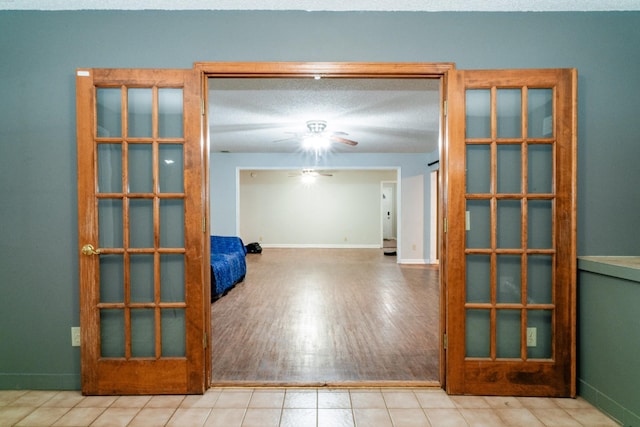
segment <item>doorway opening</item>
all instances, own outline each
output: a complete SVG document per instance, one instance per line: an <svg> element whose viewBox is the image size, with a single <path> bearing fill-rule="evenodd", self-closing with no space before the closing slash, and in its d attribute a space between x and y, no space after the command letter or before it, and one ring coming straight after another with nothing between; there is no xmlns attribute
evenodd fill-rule
<svg viewBox="0 0 640 427"><path fill-rule="evenodd" d="M80 241L85 242L80 269L85 315L81 316L83 373L83 389L96 393L201 392L211 381L212 342L207 264L210 248L205 242L211 226L220 227L226 217L235 229L234 201L228 204L209 193L210 184L221 184L224 193L235 179L224 181L225 167L234 168L240 157L228 151L210 164L209 137L203 141L202 124L209 117L201 77L314 78L440 80L439 151L428 157L442 159L438 201L440 245L439 322L439 334L433 342L440 348L440 382L451 393L575 396L575 173L577 73L575 69L457 71L450 66L422 64L344 64L221 63L196 65L195 70L135 70L94 69L77 71L79 169L86 172L78 178ZM403 209L402 224L411 224L405 213L426 213L424 164L416 175L403 173L411 168L402 166L402 201L420 199L417 209ZM307 154L307 158L343 167L365 157L370 163L375 153L335 155L318 147ZM369 288L369 293L377 297L376 315L401 306L388 292ZM141 93L145 94L144 122L151 123L138 138L136 109L126 108ZM286 304L306 314L316 310L324 292L307 292L306 304ZM367 140L350 136L346 129L330 134L345 150ZM408 244L424 255L424 217L413 237L421 238L420 244L410 240ZM310 133L322 133L328 121L313 118L305 123ZM143 296L132 293L131 276L148 284ZM114 229L100 235L105 222L95 219L119 218ZM303 284L309 273L290 276L281 282ZM230 206L232 215L216 218L213 207ZM254 163L268 153L246 153L243 161ZM142 330L151 338L142 344L131 339ZM300 158L300 153L280 152L274 159ZM183 108L162 108L168 98ZM393 163L394 154L383 152L384 164ZM337 271L332 262L316 271ZM300 337L306 339L313 330L302 327ZM147 165L144 179L134 165ZM386 324L361 330L383 332ZM411 153L408 157L423 163L423 155ZM104 236L126 236L114 243ZM116 263L100 271L101 261ZM333 293L349 300L340 287ZM326 334L327 328L315 328L316 335ZM312 345L305 357L318 354ZM114 163L115 171L100 166ZM126 230L131 226L144 237ZM166 381L158 384L158 372ZM374 133L384 135L384 126ZM360 282L374 283L374 277ZM297 286L306 291L314 287Z"/></svg>
<svg viewBox="0 0 640 427"><path fill-rule="evenodd" d="M427 265L433 257L429 253L428 231L431 220L429 171L426 166L427 153L439 152L442 141L442 75L398 75L388 72L378 75L374 72L342 75L338 72L324 75L291 72L274 78L273 72L248 76L242 72L216 74L216 64L209 64L212 71L206 72L207 64L202 64L207 80L208 131L210 148L210 219L211 234L240 234L240 201L229 197L237 192L227 184L240 185L239 179L229 179L230 173L239 168L295 167L324 171L342 167L360 167L363 163L406 168L402 161L409 161L408 173L401 179L402 196L414 203L411 210L401 206L397 213L408 211L395 219L395 236L386 236L407 247L396 247L397 252L406 256L392 261L394 268L435 269L436 293L441 298L442 292L436 267ZM297 104L286 98L287 90L300 95L306 84L319 82L340 86L338 91L317 88L310 91L315 97L310 102L316 107L336 94L358 98L353 110L362 118L357 126L349 127L346 117L350 110L321 121L333 124L333 134L358 144L333 143L331 150L309 152L301 149L299 142L307 131L298 124L311 122L310 117L326 117L319 113L293 120L293 116L304 109L299 104L307 95L295 97ZM416 95L422 116L413 123L434 122L436 127L429 130L408 124L406 116L401 133L393 134L393 127L380 120L375 122L376 115L389 116L390 110L395 114L388 120L403 123L401 117L413 114L402 109L401 98L411 91L396 89L406 83L434 85L431 102L424 92ZM428 377L417 375L418 383L433 385L442 384L443 360L439 337L442 332L442 305L434 304L436 321L428 322L437 350L435 375ZM384 217L380 197L391 189L380 181L378 191L379 242L384 249ZM392 377L340 379L333 382L387 382ZM265 113L273 112L279 118L257 123L251 121ZM367 106L364 100L373 93L378 105ZM318 244L298 243L298 248L318 249ZM370 87L383 82L392 85L383 90ZM349 92L348 85L354 83L365 85ZM429 139L434 143L428 148L419 145ZM268 106L260 105L262 97L270 99ZM259 234L255 240L262 238L263 247L271 245ZM296 383L295 378L277 380L286 383ZM362 117L374 118L374 123L365 123ZM403 239L405 233L411 233L411 239ZM399 375L395 380L399 384L404 381ZM390 103L385 108L381 96ZM283 106L286 112L276 111ZM423 115L428 108L430 116ZM245 102L251 106L245 109Z"/></svg>
<svg viewBox="0 0 640 427"><path fill-rule="evenodd" d="M397 241L398 237L397 204L397 181L383 181L381 184L381 208L382 230L382 235L383 239L382 246L384 249L384 254L388 256L397 256L397 250L398 246Z"/></svg>

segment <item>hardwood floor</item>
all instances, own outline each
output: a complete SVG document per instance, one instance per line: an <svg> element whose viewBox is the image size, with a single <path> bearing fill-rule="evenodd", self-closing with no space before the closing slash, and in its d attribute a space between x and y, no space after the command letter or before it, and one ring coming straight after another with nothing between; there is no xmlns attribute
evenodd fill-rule
<svg viewBox="0 0 640 427"><path fill-rule="evenodd" d="M396 263L396 257L385 256L382 249L287 249L265 248L262 254L247 254L247 279L212 305L213 384L308 385L332 385L362 383L437 383L439 379L439 297L438 268L431 266L402 266Z"/></svg>

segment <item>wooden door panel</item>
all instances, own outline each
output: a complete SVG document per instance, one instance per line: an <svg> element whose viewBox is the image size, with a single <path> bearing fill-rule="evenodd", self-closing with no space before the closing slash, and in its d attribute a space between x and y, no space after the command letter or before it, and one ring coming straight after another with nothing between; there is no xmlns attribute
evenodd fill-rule
<svg viewBox="0 0 640 427"><path fill-rule="evenodd" d="M84 394L142 394L203 393L205 385L205 297L203 212L204 153L201 141L200 73L190 70L149 70L83 69L77 71L77 128L79 227L82 390Z"/></svg>
<svg viewBox="0 0 640 427"><path fill-rule="evenodd" d="M524 395L539 396L575 396L575 301L576 93L576 70L553 69L549 70L509 70L451 71L448 76L449 140L444 157L447 161L446 198L446 259L444 263L448 299L447 328L447 390L454 394Z"/></svg>

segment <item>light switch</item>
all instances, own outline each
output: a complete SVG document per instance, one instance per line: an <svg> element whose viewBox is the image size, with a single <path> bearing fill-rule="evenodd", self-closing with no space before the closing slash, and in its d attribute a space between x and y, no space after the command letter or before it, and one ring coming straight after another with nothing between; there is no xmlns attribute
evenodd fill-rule
<svg viewBox="0 0 640 427"><path fill-rule="evenodd" d="M75 347L77 347L81 345L80 331L80 327L72 327L71 330L71 345Z"/></svg>

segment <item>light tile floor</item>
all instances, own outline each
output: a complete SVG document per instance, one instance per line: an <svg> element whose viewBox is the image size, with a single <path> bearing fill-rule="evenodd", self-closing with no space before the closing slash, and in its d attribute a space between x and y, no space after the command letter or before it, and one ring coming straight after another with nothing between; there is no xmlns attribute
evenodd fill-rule
<svg viewBox="0 0 640 427"><path fill-rule="evenodd" d="M0 426L108 426L151 427L155 426L264 427L421 427L532 426L593 427L618 425L583 399L525 398L506 397L450 396L438 389L407 389L367 388L363 389L289 388L212 388L203 395L187 396L139 396L85 397L75 391L0 391Z"/></svg>

